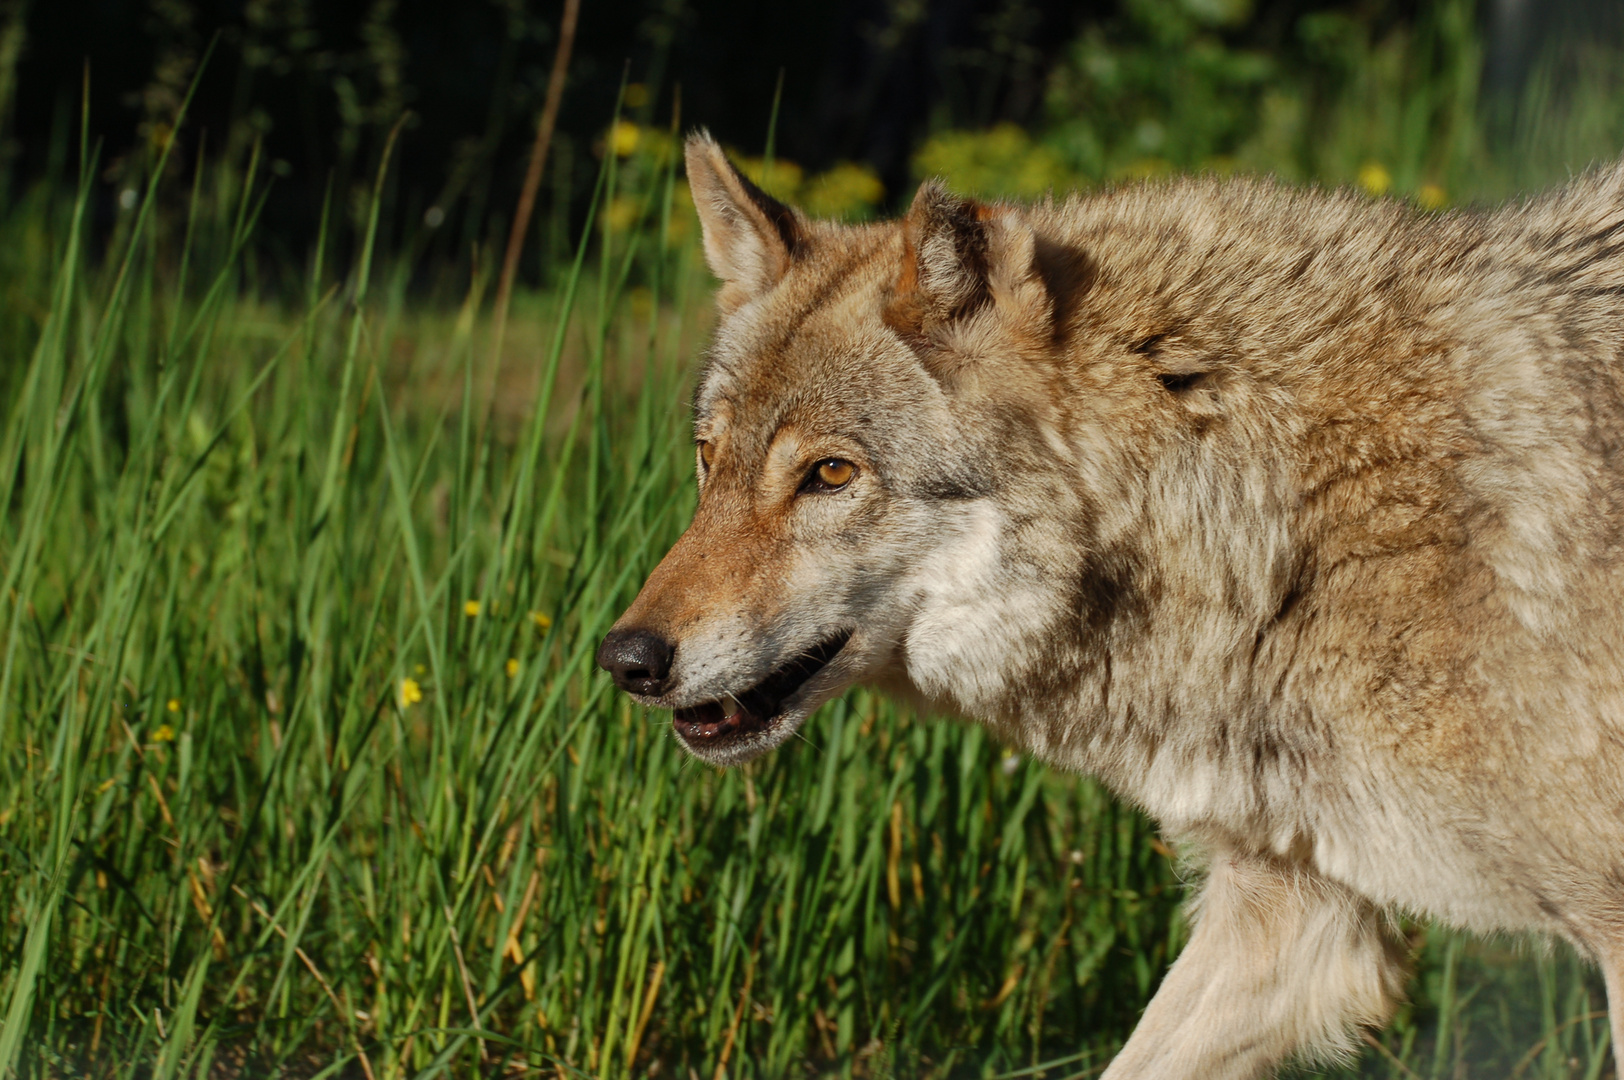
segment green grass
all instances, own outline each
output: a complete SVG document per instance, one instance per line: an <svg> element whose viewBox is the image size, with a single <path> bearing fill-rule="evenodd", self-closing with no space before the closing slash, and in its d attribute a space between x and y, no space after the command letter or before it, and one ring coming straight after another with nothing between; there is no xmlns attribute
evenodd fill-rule
<svg viewBox="0 0 1624 1080"><path fill-rule="evenodd" d="M1091 783L1005 755L976 728L913 717L860 690L821 712L800 741L747 768L722 774L683 757L665 723L616 694L591 661L596 642L691 513L688 374L707 327L709 283L670 170L604 168L597 200L634 198L644 224L615 234L589 228L554 289L519 297L501 366L490 358L481 274L461 306L421 302L401 265L375 254L379 204L317 248L357 253L344 273L314 257L299 288L261 293L248 250L259 183L250 171L147 192L99 244L89 238L93 153L76 197L36 190L0 219L7 424L0 445L0 890L0 1068L26 1077L461 1076L530 1070L569 1076L1083 1076L1097 1073L1126 1034L1182 939L1183 878L1150 824ZM1414 927L1420 969L1411 1005L1353 1071L1376 1076L1596 1077L1607 1058L1598 978L1564 952L1517 951Z"/></svg>

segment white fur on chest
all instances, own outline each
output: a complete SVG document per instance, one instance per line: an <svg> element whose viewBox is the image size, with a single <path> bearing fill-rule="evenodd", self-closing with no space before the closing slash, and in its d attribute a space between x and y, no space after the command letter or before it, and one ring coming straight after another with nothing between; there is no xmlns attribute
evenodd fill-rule
<svg viewBox="0 0 1624 1080"><path fill-rule="evenodd" d="M947 532L912 572L906 591L916 606L902 648L909 681L928 699L949 705L968 716L987 719L1000 713L1011 682L1033 642L1041 642L1055 615L1056 600L1052 587L1035 572L1008 558L1003 546L1006 524L1002 512L990 502L966 503L962 514L941 526Z"/></svg>

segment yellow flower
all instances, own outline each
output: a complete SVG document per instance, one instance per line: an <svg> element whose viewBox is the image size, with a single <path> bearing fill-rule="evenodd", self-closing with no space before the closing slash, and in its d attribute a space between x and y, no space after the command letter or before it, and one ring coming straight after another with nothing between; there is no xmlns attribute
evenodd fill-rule
<svg viewBox="0 0 1624 1080"><path fill-rule="evenodd" d="M1391 176L1387 169L1378 162L1369 161L1360 168L1357 178L1359 185L1371 195L1380 196L1386 193L1391 186L1392 180Z"/></svg>
<svg viewBox="0 0 1624 1080"><path fill-rule="evenodd" d="M637 148L641 133L637 124L621 119L613 125L608 136L608 144L616 155L623 158L631 155Z"/></svg>
<svg viewBox="0 0 1624 1080"><path fill-rule="evenodd" d="M551 627L553 621L549 615L541 612L531 612L530 616L532 620L537 628L538 632L545 634Z"/></svg>
<svg viewBox="0 0 1624 1080"><path fill-rule="evenodd" d="M470 618L477 617L481 611L481 602L475 599L471 599L464 602L463 608L465 616Z"/></svg>
<svg viewBox="0 0 1624 1080"><path fill-rule="evenodd" d="M171 726L167 724L162 724L152 733L151 737L154 742L166 742L173 741L175 737L175 733Z"/></svg>
<svg viewBox="0 0 1624 1080"><path fill-rule="evenodd" d="M177 713L181 710L181 701L177 698L168 699L167 706L168 712Z"/></svg>
<svg viewBox="0 0 1624 1080"><path fill-rule="evenodd" d="M415 679L409 677L402 680L400 687L400 698L403 706L407 706L421 701L423 697L421 687Z"/></svg>
<svg viewBox="0 0 1624 1080"><path fill-rule="evenodd" d="M506 661L505 670L508 677L512 678L516 676L520 669L519 661L515 658L510 658Z"/></svg>
<svg viewBox="0 0 1624 1080"><path fill-rule="evenodd" d="M605 228L611 232L623 232L635 225L641 210L641 202L632 196L620 195L612 199L604 211L602 221Z"/></svg>
<svg viewBox="0 0 1624 1080"><path fill-rule="evenodd" d="M1417 190L1415 195L1417 203L1424 209L1430 211L1438 210L1444 207L1448 201L1447 193L1443 187L1435 183L1428 182L1421 185Z"/></svg>

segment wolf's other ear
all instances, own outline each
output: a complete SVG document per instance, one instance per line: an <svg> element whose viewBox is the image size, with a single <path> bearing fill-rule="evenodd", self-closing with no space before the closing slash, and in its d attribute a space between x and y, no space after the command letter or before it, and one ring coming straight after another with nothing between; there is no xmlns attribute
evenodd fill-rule
<svg viewBox="0 0 1624 1080"><path fill-rule="evenodd" d="M714 274L728 284L717 299L724 309L734 307L769 290L785 275L794 259L803 251L806 241L806 226L796 211L772 198L739 172L708 132L701 130L687 138L685 153L688 180L702 228L706 259Z"/></svg>
<svg viewBox="0 0 1624 1080"><path fill-rule="evenodd" d="M936 181L927 181L919 190L903 222L904 256L886 320L904 336L928 339L992 304L1002 319L1013 321L1022 329L1035 334L1053 326L1057 310L1040 244L1029 224L1016 208L984 204L951 194Z"/></svg>

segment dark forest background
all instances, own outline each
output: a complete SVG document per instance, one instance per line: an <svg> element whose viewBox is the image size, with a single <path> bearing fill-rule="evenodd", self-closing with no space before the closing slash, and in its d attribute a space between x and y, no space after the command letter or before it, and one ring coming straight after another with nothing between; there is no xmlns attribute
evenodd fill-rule
<svg viewBox="0 0 1624 1080"><path fill-rule="evenodd" d="M546 191L580 214L622 80L633 85L627 115L666 128L680 97L680 126L706 125L728 145L759 155L781 81L775 148L810 172L844 160L864 163L881 179L888 208L905 199L918 175L915 150L931 133L1012 123L1033 131L1066 129L1068 114L1125 112L1122 140L1146 135L1144 117L1206 103L1198 127L1203 158L1158 152L1176 167L1197 167L1252 135L1268 88L1285 82L1331 97L1379 43L1407 34L1426 53L1410 66L1460 67L1462 49L1484 99L1516 103L1537 64L1621 38L1624 5L1613 0L1489 0L1481 4L1419 4L1413 0L829 0L813 3L763 3L756 0L590 0L583 7ZM391 176L390 207L415 221L433 206L446 253L499 235L516 197L553 57L561 5L553 0L9 0L0 6L0 170L13 193L38 180L62 178L81 124L99 144L104 216L165 139L189 85L199 86L171 169L183 172L204 159L242 163L256 150L271 176L259 243L297 258L317 227L326 194L360 201L388 131L406 117ZM1083 174L1107 174L1109 132L1085 137ZM1427 39L1424 25L1452 7L1472 26ZM1107 79L1099 65L1124 59Z"/></svg>

